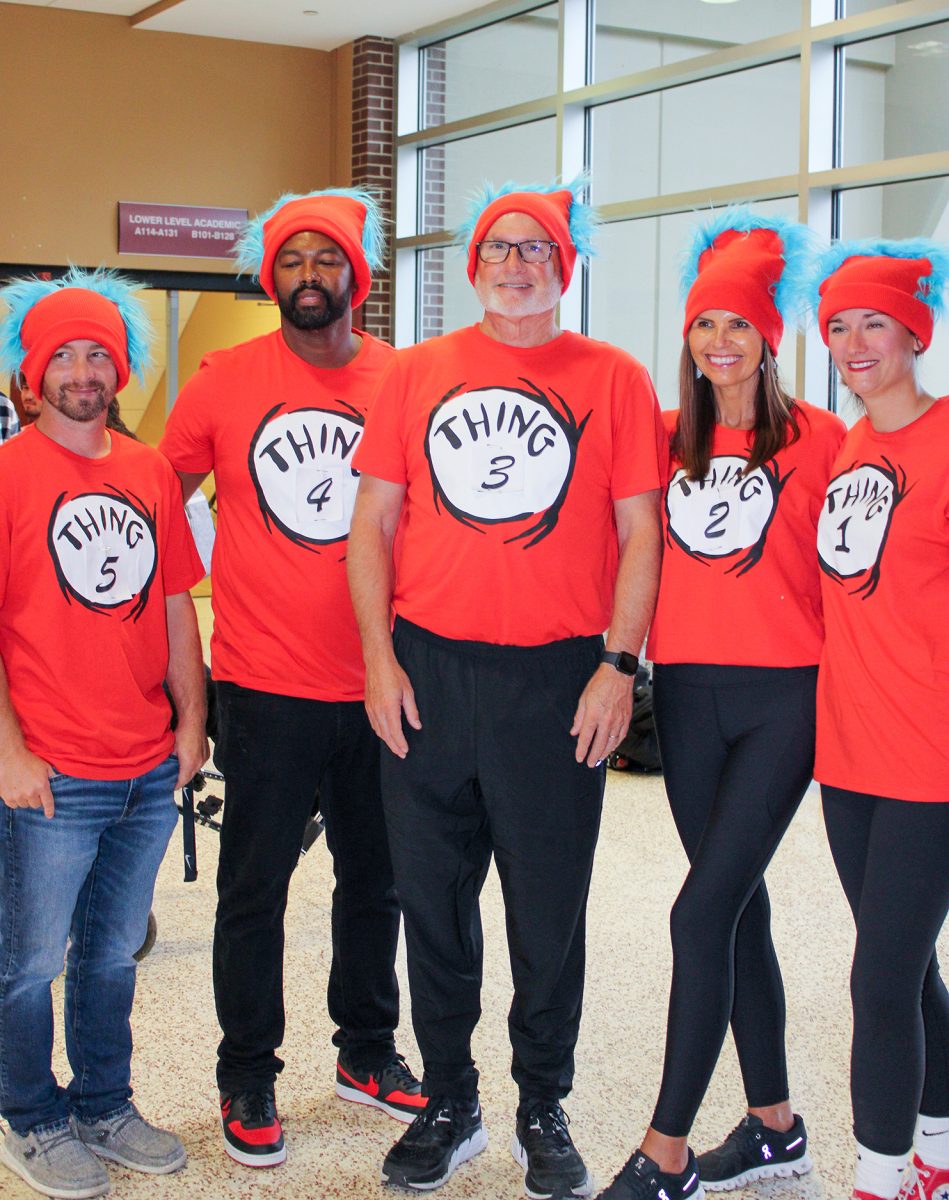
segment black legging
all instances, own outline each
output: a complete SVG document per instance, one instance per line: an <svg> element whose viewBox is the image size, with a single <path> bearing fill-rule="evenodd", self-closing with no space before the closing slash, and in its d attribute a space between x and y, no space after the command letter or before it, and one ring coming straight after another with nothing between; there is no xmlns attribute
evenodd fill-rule
<svg viewBox="0 0 949 1200"><path fill-rule="evenodd" d="M654 697L657 728L671 810L692 866L671 912L673 966L663 1078L652 1127L669 1136L687 1136L708 1086L731 1021L749 1107L766 1107L789 1099L784 1039L785 1011L783 983L770 932L770 906L762 877L810 782L813 767L816 667L768 668L693 664L656 665Z"/></svg>
<svg viewBox="0 0 949 1200"><path fill-rule="evenodd" d="M826 830L837 870L855 919L857 933L851 980L854 1021L851 1084L855 1136L860 1144L883 1155L905 1154L912 1145L917 1114L949 1118L949 994L940 976L934 945L949 909L949 803L908 802L822 786Z"/></svg>

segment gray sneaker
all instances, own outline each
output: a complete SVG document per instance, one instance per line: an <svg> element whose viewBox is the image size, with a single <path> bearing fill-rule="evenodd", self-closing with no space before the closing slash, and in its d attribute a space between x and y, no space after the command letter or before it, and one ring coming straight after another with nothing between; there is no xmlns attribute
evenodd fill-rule
<svg viewBox="0 0 949 1200"><path fill-rule="evenodd" d="M152 1174L166 1174L180 1169L186 1165L187 1155L181 1140L174 1134L150 1124L143 1119L134 1104L130 1103L124 1108L91 1122L77 1121L79 1135L83 1143L96 1155L116 1162L126 1167Z"/></svg>
<svg viewBox="0 0 949 1200"><path fill-rule="evenodd" d="M22 1136L8 1129L0 1146L0 1158L9 1168L40 1193L63 1200L84 1200L106 1194L110 1188L107 1171L80 1139L75 1120L71 1117L53 1125L34 1129Z"/></svg>

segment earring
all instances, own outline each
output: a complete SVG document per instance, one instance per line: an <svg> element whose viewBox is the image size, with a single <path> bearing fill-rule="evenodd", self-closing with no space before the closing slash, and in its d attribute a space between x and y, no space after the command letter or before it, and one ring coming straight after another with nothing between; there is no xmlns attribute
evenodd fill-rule
<svg viewBox="0 0 949 1200"><path fill-rule="evenodd" d="M759 365L759 369L763 374L765 367L764 360L762 358L762 360Z"/></svg>
<svg viewBox="0 0 949 1200"><path fill-rule="evenodd" d="M704 376L701 370L697 365L695 368L695 376L696 380L700 379Z"/></svg>

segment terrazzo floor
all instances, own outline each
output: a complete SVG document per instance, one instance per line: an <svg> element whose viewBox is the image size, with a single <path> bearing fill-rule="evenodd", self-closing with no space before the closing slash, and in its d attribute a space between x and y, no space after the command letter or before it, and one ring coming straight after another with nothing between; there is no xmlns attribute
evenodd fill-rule
<svg viewBox="0 0 949 1200"><path fill-rule="evenodd" d="M324 995L330 960L331 863L322 838L302 861L293 878L287 919L285 1068L276 1091L288 1146L288 1161L277 1169L252 1172L227 1159L221 1145L214 1074L218 1033L212 996L210 951L218 836L198 827L199 881L183 884L180 836L175 836L161 871L154 904L158 942L140 968L135 1011L133 1077L136 1101L147 1117L177 1130L186 1144L190 1161L184 1171L160 1179L110 1167L113 1195L131 1200L218 1200L275 1196L385 1200L378 1176L384 1155L403 1127L377 1110L341 1101L334 1094L334 1055ZM670 963L667 915L686 868L669 814L661 778L610 773L589 911L587 988L574 1091L565 1102L575 1140L600 1188L607 1184L636 1145L651 1115L660 1076ZM847 978L853 942L852 925L827 850L816 792L812 788L769 870L774 932L787 988L789 1061L795 1107L807 1120L816 1170L802 1180L777 1181L731 1193L737 1200L844 1200L851 1194L852 1166L848 1081L850 1022ZM491 870L483 895L486 954L482 1020L473 1043L490 1146L478 1158L462 1166L438 1194L445 1199L511 1200L523 1195L522 1176L508 1152L517 1092L510 1078L506 1018L511 989L497 877ZM744 1112L736 1057L729 1038L693 1132L692 1145L701 1151L722 1139ZM412 1066L421 1066L409 1021L404 956L399 959L405 1011L398 1044ZM24 1200L37 1194L0 1166L0 1198ZM53 1064L61 1079L69 1077L60 1043ZM61 1012L62 984L57 981L54 999Z"/></svg>

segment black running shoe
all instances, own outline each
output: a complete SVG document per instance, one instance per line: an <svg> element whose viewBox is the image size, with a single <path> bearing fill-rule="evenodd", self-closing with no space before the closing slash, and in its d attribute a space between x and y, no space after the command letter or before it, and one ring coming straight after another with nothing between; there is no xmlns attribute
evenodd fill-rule
<svg viewBox="0 0 949 1200"><path fill-rule="evenodd" d="M720 1146L699 1156L697 1162L701 1181L708 1190L714 1191L735 1189L757 1180L779 1177L788 1178L804 1175L812 1169L812 1161L807 1152L807 1134L802 1118L795 1114L793 1127L787 1132L780 1132L765 1126L758 1116L747 1114Z"/></svg>
<svg viewBox="0 0 949 1200"><path fill-rule="evenodd" d="M238 1162L249 1167L271 1167L284 1162L287 1156L281 1124L276 1111L274 1090L271 1086L221 1096L221 1116L226 1154Z"/></svg>
<svg viewBox="0 0 949 1200"><path fill-rule="evenodd" d="M431 1190L444 1184L457 1167L486 1148L488 1140L482 1121L480 1104L477 1099L469 1103L445 1098L431 1098L422 1113L416 1118L386 1156L382 1171L382 1183L415 1190Z"/></svg>
<svg viewBox="0 0 949 1200"><path fill-rule="evenodd" d="M600 1195L600 1200L703 1200L704 1192L699 1177L695 1158L690 1149L686 1169L680 1174L662 1172L656 1163L639 1151L634 1154L608 1187Z"/></svg>
<svg viewBox="0 0 949 1200"><path fill-rule="evenodd" d="M410 1122L426 1108L427 1098L423 1095L420 1082L414 1076L401 1055L395 1055L391 1061L383 1067L373 1071L360 1071L353 1067L344 1054L339 1054L336 1070L336 1094L341 1098L381 1109L396 1119L406 1123Z"/></svg>
<svg viewBox="0 0 949 1200"><path fill-rule="evenodd" d="M568 1200L572 1197L588 1197L592 1191L592 1182L582 1159L574 1145L568 1129L569 1119L557 1101L536 1100L521 1105L517 1112L515 1133L510 1152L525 1171L525 1194L533 1200Z"/></svg>

